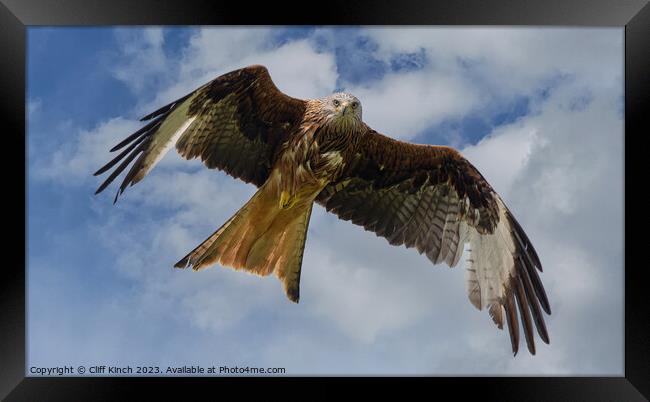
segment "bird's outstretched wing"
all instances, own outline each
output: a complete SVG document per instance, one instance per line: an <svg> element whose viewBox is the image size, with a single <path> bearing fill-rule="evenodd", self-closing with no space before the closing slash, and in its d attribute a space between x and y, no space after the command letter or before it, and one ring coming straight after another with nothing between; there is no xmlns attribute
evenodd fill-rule
<svg viewBox="0 0 650 402"><path fill-rule="evenodd" d="M141 119L151 121L111 149L111 152L127 147L122 152L95 173L99 175L118 165L95 193L102 192L137 157L131 168L126 174L115 198L124 191L126 187L140 181L162 158L173 145L185 159L200 157L207 167L220 169L235 177L259 186L266 182L276 153L290 130L302 120L306 105L305 101L285 95L274 85L266 67L255 65L230 72L220 76L187 95L157 110Z"/></svg>
<svg viewBox="0 0 650 402"><path fill-rule="evenodd" d="M387 239L390 244L416 248L420 254L425 254L435 265L444 262L452 267L458 263L466 242L470 245L469 261L466 272L466 286L470 302L479 309L488 308L493 320L501 330L505 319L509 328L513 352L517 354L519 343L519 316L523 325L524 335L530 353L535 354L533 325L544 343L549 342L542 311L550 315L550 307L537 271L542 269L539 259L529 239L501 199L473 165L452 148L408 143L389 138L368 128L361 141L358 153L347 165L340 179L328 185L317 197L317 201L340 218L354 223Z"/></svg>

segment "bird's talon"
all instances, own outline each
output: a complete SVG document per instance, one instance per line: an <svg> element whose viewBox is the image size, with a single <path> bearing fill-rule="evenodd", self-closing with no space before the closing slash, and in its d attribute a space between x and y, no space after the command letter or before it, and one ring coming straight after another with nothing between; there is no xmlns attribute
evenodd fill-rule
<svg viewBox="0 0 650 402"><path fill-rule="evenodd" d="M295 201L295 197L293 197L286 191L282 191L280 196L280 200L279 205L281 209L288 209L292 207L294 205Z"/></svg>

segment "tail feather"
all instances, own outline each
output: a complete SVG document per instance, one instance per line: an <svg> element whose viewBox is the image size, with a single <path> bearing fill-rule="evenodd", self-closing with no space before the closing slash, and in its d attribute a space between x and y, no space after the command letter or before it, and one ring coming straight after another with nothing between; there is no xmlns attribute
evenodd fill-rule
<svg viewBox="0 0 650 402"><path fill-rule="evenodd" d="M183 268L191 266L195 271L217 263L225 266L264 276L274 273L282 282L287 297L294 302L299 301L299 284L303 253L313 202L299 202L288 209L279 209L276 193L262 187L240 210L203 242L173 266Z"/></svg>
<svg viewBox="0 0 650 402"><path fill-rule="evenodd" d="M278 277L283 283L285 292L289 299L297 303L299 300L299 285L301 273L301 268L304 251L305 242L313 204L310 203L306 212L299 216L295 224L294 236L287 238L287 247L289 252L285 253L286 259L284 260L280 270L275 270Z"/></svg>
<svg viewBox="0 0 650 402"><path fill-rule="evenodd" d="M207 256L207 252L215 242L222 234L225 230L235 219L238 215L234 215L230 219L199 245L174 265L177 268L186 268L191 265L194 270L198 270L210 264L205 259Z"/></svg>

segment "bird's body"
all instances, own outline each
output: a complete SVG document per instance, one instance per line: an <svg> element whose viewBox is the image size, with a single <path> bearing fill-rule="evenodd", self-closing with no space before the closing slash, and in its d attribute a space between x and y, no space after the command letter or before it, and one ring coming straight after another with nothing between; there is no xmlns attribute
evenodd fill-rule
<svg viewBox="0 0 650 402"><path fill-rule="evenodd" d="M549 341L541 310L550 315L550 306L536 270L541 270L541 263L528 238L501 199L477 170L455 150L448 147L404 143L377 133L363 122L360 101L350 94L338 93L319 99L302 100L290 97L277 90L264 66L250 66L223 75L187 95L143 118L151 122L116 146L111 152L132 144L95 174L100 174L122 162L96 192L102 191L135 157L139 157L128 172L118 192L142 179L173 145L184 158L200 157L209 168L217 168L257 186L258 190L244 206L210 236L175 265L180 268L191 267L197 270L216 263L260 275L274 274L282 281L288 299L298 303L302 259L313 203L318 203L345 220L349 220L387 239L390 244L415 248L436 264L443 262L453 267L458 263L466 243L471 244L466 279L468 298L478 309L487 308L499 328L508 323L513 351L517 353L519 340L518 307L529 351L535 353L532 331L534 326L544 343Z"/></svg>
<svg viewBox="0 0 650 402"><path fill-rule="evenodd" d="M293 301L299 301L299 280L305 239L313 203L317 195L330 183L339 177L345 165L344 156L354 153L359 143L354 138L363 135L361 120L352 123L348 115L334 111L331 116L323 112L322 100L312 100L307 106L304 120L287 134L287 140L281 146L267 179L246 205L241 209L223 226L176 265L181 268L191 264L195 270L217 263L237 269L241 269L260 275L268 275L275 272L282 282L289 298ZM348 94L338 94L337 98L345 98Z"/></svg>
<svg viewBox="0 0 650 402"><path fill-rule="evenodd" d="M329 115L322 106L328 100L313 100L308 103L304 119L295 131L289 131L287 140L282 146L279 152L277 161L272 170L271 179L276 180L280 195L284 192L292 199L297 196L304 197L312 196L312 201L319 192L329 183L336 180L341 174L347 160L356 152L359 142L365 131L360 115L352 118L348 112L334 111ZM338 94L329 98L335 99L349 97L347 94ZM346 104L341 104L340 108L351 107Z"/></svg>

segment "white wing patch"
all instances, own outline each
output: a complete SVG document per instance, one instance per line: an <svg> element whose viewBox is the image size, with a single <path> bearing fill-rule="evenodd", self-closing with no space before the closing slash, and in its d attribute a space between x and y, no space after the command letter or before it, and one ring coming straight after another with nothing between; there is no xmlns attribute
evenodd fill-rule
<svg viewBox="0 0 650 402"><path fill-rule="evenodd" d="M148 168L144 171L143 175L145 175L158 164L167 153L177 142L181 136L195 120L198 116L194 116L185 121L174 133L161 149L154 160Z"/></svg>
<svg viewBox="0 0 650 402"><path fill-rule="evenodd" d="M473 228L468 226L468 236L470 252L466 272L466 288L469 299L474 306L480 310L492 304L497 304L504 295L506 286L509 276L515 269L513 254L515 250L515 245L511 233L511 228L506 213L506 208L501 199L497 197L500 219L495 231L491 234L481 234Z"/></svg>

